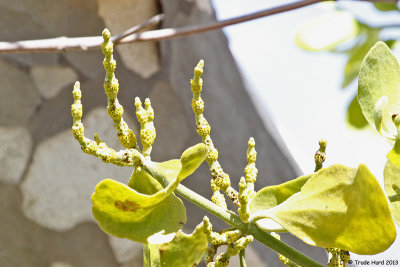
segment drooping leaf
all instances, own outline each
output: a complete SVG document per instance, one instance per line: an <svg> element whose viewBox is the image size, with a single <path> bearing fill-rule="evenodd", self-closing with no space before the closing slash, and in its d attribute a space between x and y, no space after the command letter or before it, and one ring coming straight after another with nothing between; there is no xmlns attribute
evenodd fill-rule
<svg viewBox="0 0 400 267"><path fill-rule="evenodd" d="M139 242L146 243L148 237L160 231L164 230L166 234L177 231L186 221L185 209L181 201L172 193L183 179L194 172L199 165L204 161L208 150L204 144L199 144L188 149L183 153L180 160L172 160L160 163L150 162L148 164L151 173L159 176L167 181L163 184L168 184L165 188L151 175L141 168L137 168L133 174L129 182L129 186L110 179L104 180L98 184L92 197L93 206L92 209L94 216L102 230L112 235L122 238L127 238Z"/></svg>
<svg viewBox="0 0 400 267"><path fill-rule="evenodd" d="M358 32L358 26L357 22L349 12L343 11L334 11L329 14L325 14L314 19L303 26L296 32L295 41L296 45L305 50L310 51L315 51L330 50L339 44L356 36Z"/></svg>
<svg viewBox="0 0 400 267"><path fill-rule="evenodd" d="M167 234L179 230L186 221L186 211L182 201L173 194L167 195L165 199L149 207L142 207L135 198L138 192L118 182L109 179L105 179L96 186L95 192L92 196L93 205L92 210L94 216L102 230L107 233L122 238L127 238L133 241L145 243L148 237L164 229ZM154 178L143 171L139 174L134 174L142 177L141 185L149 191L153 191L154 186L151 182Z"/></svg>
<svg viewBox="0 0 400 267"><path fill-rule="evenodd" d="M188 176L192 174L201 164L205 159L207 155L208 151L208 147L204 144L200 143L185 150L182 154L180 160L180 167L175 180L171 183L171 179L167 179L170 184L169 186L175 186L174 190L178 184L184 179ZM161 171L165 171L171 169L177 171L178 166L176 161L168 161L170 162L164 165L159 165L159 163L151 162L147 163L146 167L153 176L160 176L157 174ZM165 176L165 174L162 175Z"/></svg>
<svg viewBox="0 0 400 267"><path fill-rule="evenodd" d="M251 203L250 208L252 213L262 210L268 209L276 206L283 202L288 198L294 194L300 191L302 186L308 181L313 174L308 174L310 175L305 175L289 181L278 185L268 186L263 188L257 192L254 198Z"/></svg>
<svg viewBox="0 0 400 267"><path fill-rule="evenodd" d="M365 127L368 123L365 118L362 112L358 102L357 99L357 95L355 95L353 99L350 103L347 109L346 118L346 122L353 127L357 129L361 129Z"/></svg>
<svg viewBox="0 0 400 267"><path fill-rule="evenodd" d="M299 192L293 195L276 207L265 211L274 220L291 233L311 245L322 247L332 247L339 248L359 254L375 254L386 250L395 240L396 232L387 198L374 176L370 172L365 165L361 164L358 168L350 168L340 165L335 165L322 169L312 176Z"/></svg>
<svg viewBox="0 0 400 267"><path fill-rule="evenodd" d="M312 174L308 175L305 175L279 185L268 186L263 188L257 192L250 205L251 214L254 214L260 211L272 208L278 205L283 202L291 196L296 193L300 191L301 187L309 180ZM276 232L283 231L285 230L279 224L268 218L267 218L256 221L258 227L266 231L272 231Z"/></svg>
<svg viewBox="0 0 400 267"><path fill-rule="evenodd" d="M388 102L383 111L382 118L382 129L393 136L397 134L396 128L392 120L392 115L400 113L400 66L395 57L392 53L387 45L383 42L378 42L373 46L364 59L360 70L358 92L358 100L365 117L371 126L375 127L375 123L374 119L375 113L375 107L377 102L382 96L386 96L388 98Z"/></svg>
<svg viewBox="0 0 400 267"><path fill-rule="evenodd" d="M385 11L383 12L390 11L398 11L399 9L397 5L397 3L389 2L375 2L374 5L375 8L381 11Z"/></svg>
<svg viewBox="0 0 400 267"><path fill-rule="evenodd" d="M398 185L396 186L400 187L400 165L397 165L388 160L385 166L384 173L384 182L386 194L390 197L391 196L397 195L397 192L393 189L393 185ZM400 225L400 201L393 201L395 202L390 202L392 212L394 219L399 227Z"/></svg>
<svg viewBox="0 0 400 267"><path fill-rule="evenodd" d="M181 231L178 231L172 238L167 236L168 241L164 242L162 240L162 234L157 234L149 238L148 243L144 245L145 261L144 267L159 267L166 266L164 267L175 266L197 266L206 250L208 245L207 239L201 227L197 227L192 234L187 235Z"/></svg>

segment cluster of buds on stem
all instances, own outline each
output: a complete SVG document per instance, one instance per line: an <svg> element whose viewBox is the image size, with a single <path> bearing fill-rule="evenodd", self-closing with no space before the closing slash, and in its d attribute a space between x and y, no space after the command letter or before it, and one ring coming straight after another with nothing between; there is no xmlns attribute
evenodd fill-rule
<svg viewBox="0 0 400 267"><path fill-rule="evenodd" d="M245 177L241 177L239 184L239 198L240 206L238 210L239 215L244 222L248 223L250 215L250 204L256 193L254 190L254 183L256 182L258 171L255 164L257 155L255 148L255 141L253 137L251 137L248 142L247 159L248 164L245 168Z"/></svg>
<svg viewBox="0 0 400 267"><path fill-rule="evenodd" d="M212 230L212 226L207 216L203 218L203 230L207 238L209 245L205 258L205 262L207 263L207 267L226 267L229 263L230 257L237 255L239 252L247 247L247 245L253 241L253 236L249 235L243 237L243 233L239 230L225 230L219 233L213 232ZM227 246L226 251L216 256L218 247L225 245Z"/></svg>
<svg viewBox="0 0 400 267"><path fill-rule="evenodd" d="M219 192L223 191L233 202L237 206L239 206L237 191L230 186L230 176L224 172L218 160L218 151L214 146L211 137L210 138L211 127L203 115L204 107L204 102L201 97L203 81L201 77L203 73L204 61L200 60L194 70L194 77L190 82L193 95L192 104L192 109L195 115L196 123L196 130L198 134L202 139L203 143L208 146L209 150L206 160L209 166L212 178L211 183L211 188L213 192L212 201L219 206L226 208L227 206L224 195Z"/></svg>

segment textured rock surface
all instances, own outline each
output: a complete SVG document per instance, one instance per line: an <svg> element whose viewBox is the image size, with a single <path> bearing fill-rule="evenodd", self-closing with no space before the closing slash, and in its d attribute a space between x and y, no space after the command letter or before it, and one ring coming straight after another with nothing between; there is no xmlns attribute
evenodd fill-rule
<svg viewBox="0 0 400 267"><path fill-rule="evenodd" d="M36 87L39 91L42 97L46 99L52 98L58 94L64 87L68 85L72 85L77 79L77 75L72 68L68 67L64 67L58 66L54 67L44 66L36 66L31 68L30 73L35 83Z"/></svg>
<svg viewBox="0 0 400 267"><path fill-rule="evenodd" d="M85 267L89 266L110 267L118 266L104 233L94 223L88 223L80 224L72 230L60 233L42 227L33 222L25 217L21 210L21 195L18 187L5 184L0 184L0 213L3 217L0 221L0 266L9 267L42 266L49 266L55 262L62 262L67 263L75 267Z"/></svg>
<svg viewBox="0 0 400 267"><path fill-rule="evenodd" d="M30 155L32 147L32 141L29 132L25 128L21 127L0 127L0 181L16 185L21 181L22 175L26 168Z"/></svg>
<svg viewBox="0 0 400 267"><path fill-rule="evenodd" d="M15 66L10 64L5 61L0 59L0 71L1 75L0 92L0 125L16 125L25 124L33 113L37 104L39 104L39 95L36 89L33 85L33 81L30 79L29 75Z"/></svg>
<svg viewBox="0 0 400 267"><path fill-rule="evenodd" d="M71 131L67 130L39 144L33 156L33 160L21 188L23 196L23 211L26 216L40 225L51 229L60 231L69 230L79 223L92 220L90 197L97 183L106 178L112 178L127 183L133 169L104 164L98 159L83 153L78 144L71 136ZM95 109L84 119L85 131L86 136L91 137L96 130L102 140L106 141L108 145L116 149L120 148L112 122L104 109Z"/></svg>
<svg viewBox="0 0 400 267"><path fill-rule="evenodd" d="M190 135L191 130L193 130L193 125L191 124L194 120L191 116L189 120L184 112L183 108L180 104L178 96L172 90L168 83L164 82L157 82L149 95L155 114L154 122L157 132L157 136L152 152L152 159L156 161L162 161L173 158L179 158L182 152L186 149L185 145ZM181 142L174 142L178 136L180 141ZM171 142L175 143L175 145L171 146Z"/></svg>
<svg viewBox="0 0 400 267"><path fill-rule="evenodd" d="M115 5L115 1L109 0L97 0L100 15L108 28L113 34L118 34L122 33L128 29L149 19L153 16L159 13L157 3L154 1L142 0L122 0L118 1L118 5ZM121 45L116 47L117 51L121 54L123 63L128 69L133 71L138 74L143 78L148 78L160 69L157 44L153 42L146 42L144 43L138 43Z"/></svg>

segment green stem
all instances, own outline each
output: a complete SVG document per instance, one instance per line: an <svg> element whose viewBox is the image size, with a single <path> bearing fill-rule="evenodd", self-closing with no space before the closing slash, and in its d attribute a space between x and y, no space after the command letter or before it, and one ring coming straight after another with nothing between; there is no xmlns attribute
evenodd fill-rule
<svg viewBox="0 0 400 267"><path fill-rule="evenodd" d="M244 249L240 251L239 256L240 263L240 267L247 267L245 260L245 249Z"/></svg>
<svg viewBox="0 0 400 267"><path fill-rule="evenodd" d="M400 201L400 195L393 195L388 197L390 202Z"/></svg>
<svg viewBox="0 0 400 267"><path fill-rule="evenodd" d="M184 198L223 220L228 224L240 230L244 233L251 235L257 240L270 248L301 266L316 267L322 267L322 265L279 240L273 237L268 233L261 231L256 225L251 223L249 224L243 223L238 215L231 211L225 210L202 196L181 184L180 183L174 191ZM164 187L168 186L168 180L161 174L157 172L150 172L144 164L143 169L151 175Z"/></svg>

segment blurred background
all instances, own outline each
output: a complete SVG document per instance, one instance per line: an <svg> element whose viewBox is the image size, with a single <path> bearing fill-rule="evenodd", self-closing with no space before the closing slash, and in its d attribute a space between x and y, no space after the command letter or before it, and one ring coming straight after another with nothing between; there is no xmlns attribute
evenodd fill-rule
<svg viewBox="0 0 400 267"><path fill-rule="evenodd" d="M365 162L382 184L385 156L391 147L363 122L354 100L357 87L356 77L363 56L377 40L382 39L395 49L399 35L394 26L400 24L399 12L396 6L377 7L369 3L340 3L336 5L324 3L232 26L216 31L156 42L135 43L116 46L114 56L117 61L116 75L120 83L119 99L125 109L124 118L137 135L139 131L133 103L135 96L150 98L155 111L156 141L153 147L152 160L162 161L178 157L185 148L202 140L196 134L191 105L190 78L199 59L205 59L204 87L202 96L206 104L205 115L212 127L211 137L219 151L221 165L230 176L235 188L245 168L247 143L250 136L255 137L259 172L256 189L283 182L314 170L314 155L321 137L328 139L326 166L339 163L353 167ZM83 95L84 123L87 137L92 137L95 132L113 148L120 149L112 123L106 112L107 101L102 86L104 78L101 50L55 53L4 53L0 55L0 199L0 266L142 266L141 244L105 235L97 226L92 218L90 196L98 182L105 178L113 178L123 182L128 182L132 169L103 164L100 160L83 153L71 133L72 118L70 112L72 86L76 80L80 81ZM1 0L0 5L0 40L10 42L58 37L98 36L106 26L115 35L160 13L165 15L161 28L201 25L282 4L288 1L274 1L178 0L98 0L22 1ZM254 241L247 255L248 266L280 266L277 254ZM203 166L186 183L204 196L211 197L208 167ZM309 246L289 235L283 235L283 240L322 263L327 261L324 250ZM183 228L190 233L206 213L186 202L189 222ZM400 248L398 240L386 253L371 258L400 260L394 252ZM216 218L211 218L216 229L223 229L227 226ZM333 24L325 21L321 16L333 18ZM238 266L235 258L230 266ZM363 258L354 254L353 259Z"/></svg>

